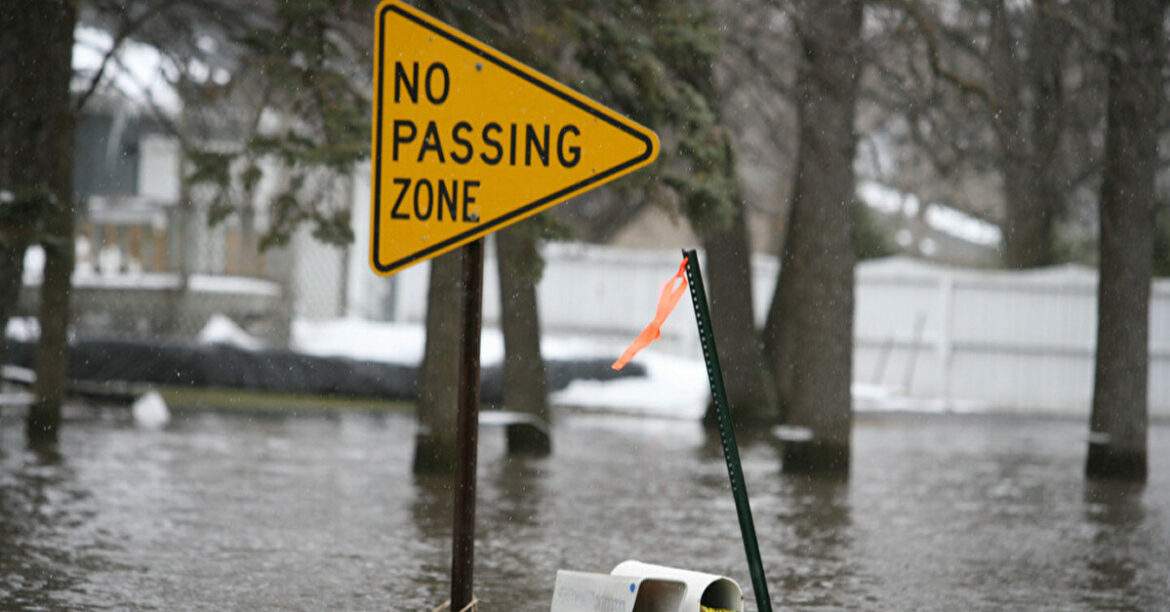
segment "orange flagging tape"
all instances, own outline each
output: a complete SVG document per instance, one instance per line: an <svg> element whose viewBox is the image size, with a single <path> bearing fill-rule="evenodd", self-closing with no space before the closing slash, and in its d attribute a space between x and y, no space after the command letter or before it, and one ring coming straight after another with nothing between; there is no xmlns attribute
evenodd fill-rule
<svg viewBox="0 0 1170 612"><path fill-rule="evenodd" d="M663 286L654 318L633 341L621 356L610 366L614 370L620 370L639 352L661 336L661 326L675 308L687 287L685 272L688 258L684 257L675 275Z"/></svg>

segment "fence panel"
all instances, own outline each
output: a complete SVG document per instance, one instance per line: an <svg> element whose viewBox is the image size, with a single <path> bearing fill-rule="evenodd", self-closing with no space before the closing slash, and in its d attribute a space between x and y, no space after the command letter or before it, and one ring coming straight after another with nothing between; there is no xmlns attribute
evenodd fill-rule
<svg viewBox="0 0 1170 612"><path fill-rule="evenodd" d="M1087 415L1091 400L1096 318L1096 271L1071 265L1030 272L983 271L949 268L901 258L861 262L856 274L854 377L857 383L879 386L919 402L927 402L957 410L974 409ZM539 287L541 328L548 334L582 334L619 341L637 335L654 311L660 286L678 265L678 254L666 251L643 251L571 244L552 244L545 247L545 275ZM1170 417L1170 279L1154 282L1151 309L1150 403L1153 414ZM395 276L391 314L396 320L420 323L424 320L428 269L422 264ZM681 307L663 329L663 339L656 349L684 356L698 356L693 313ZM753 257L753 300L757 322L762 325L779 269L774 257ZM485 291L485 323L499 323L499 297L494 256L489 245Z"/></svg>

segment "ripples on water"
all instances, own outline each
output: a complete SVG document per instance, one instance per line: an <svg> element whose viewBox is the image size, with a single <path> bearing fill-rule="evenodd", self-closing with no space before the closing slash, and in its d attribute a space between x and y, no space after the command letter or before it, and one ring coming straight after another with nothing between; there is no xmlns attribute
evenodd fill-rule
<svg viewBox="0 0 1170 612"><path fill-rule="evenodd" d="M107 417L69 423L57 452L26 449L19 421L0 420L0 608L425 609L445 599L452 496L448 479L412 477L409 471L414 424L410 415L349 413L309 417L252 417L204 413L182 416L165 432L144 432ZM943 608L1157 608L1170 600L1170 427L1155 425L1151 433L1151 480L1144 491L1118 486L1086 486L1081 476L1085 435L1083 422L1010 418L881 416L860 418L854 433L855 466L848 482L780 476L775 451L766 441L741 440L746 475L773 597L786 607ZM487 610L547 610L556 568L606 571L626 557L728 574L749 587L736 521L717 440L705 438L698 424L568 415L555 428L556 455L546 460L506 460L500 431L481 433L476 591Z"/></svg>

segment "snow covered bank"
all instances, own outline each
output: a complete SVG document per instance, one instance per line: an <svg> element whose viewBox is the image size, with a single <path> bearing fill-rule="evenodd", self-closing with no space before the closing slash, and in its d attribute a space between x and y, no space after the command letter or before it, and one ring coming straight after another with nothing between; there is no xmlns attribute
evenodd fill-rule
<svg viewBox="0 0 1170 612"><path fill-rule="evenodd" d="M415 369L422 359L425 336L422 325L349 319L293 321L291 351L270 351L227 317L216 316L209 322L194 345L161 344L137 341L80 340L70 349L74 375L82 380L116 380L168 385L185 385L341 395L382 397L409 401L414 398ZM654 345L642 352L620 374L610 371L607 365L623 351L629 339L586 335L546 335L541 342L550 382L551 404L557 407L695 421L703 415L709 396L705 367L700 357L679 356L656 350ZM981 404L934 401L907 397L888 387L854 382L853 394L856 411L985 412L991 407ZM482 337L483 397L488 404L502 402L503 341L498 329L488 328ZM27 365L31 363L34 320L13 319L7 333L13 344L12 362Z"/></svg>
<svg viewBox="0 0 1170 612"><path fill-rule="evenodd" d="M710 398L705 368L700 358L678 356L657 351L653 345L631 362L645 367L646 375L609 380L575 379L564 389L551 393L553 406L689 420L700 419ZM354 319L337 319L321 321L298 320L293 323L293 350L311 355L349 358L417 367L422 358L425 336L423 327L419 324L376 322ZM853 386L855 409L861 411L964 412L987 410L986 406L970 404L951 404L906 397L887 387L856 382ZM541 341L545 360L614 359L624 350L627 339L579 335L546 335ZM484 367L498 367L503 358L503 341L498 328L484 329L481 348Z"/></svg>
<svg viewBox="0 0 1170 612"><path fill-rule="evenodd" d="M700 418L706 405L708 393L705 369L701 361L656 353L653 346L638 355L633 362L645 366L647 375L643 377L626 377L607 381L580 379L572 381L565 389L551 393L551 402L555 406L686 419ZM340 357L415 366L421 362L425 337L423 327L417 324L374 322L355 319L337 319L321 321L298 320L293 322L292 349L311 355ZM542 340L542 356L547 360L615 359L624 349L626 340L586 336L546 335ZM497 366L503 361L503 340L498 328L484 329L481 344L481 359L484 367Z"/></svg>

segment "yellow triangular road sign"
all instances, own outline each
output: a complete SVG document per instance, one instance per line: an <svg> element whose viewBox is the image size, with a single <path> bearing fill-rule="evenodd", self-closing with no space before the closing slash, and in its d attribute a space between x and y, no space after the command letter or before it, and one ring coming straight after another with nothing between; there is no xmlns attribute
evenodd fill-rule
<svg viewBox="0 0 1170 612"><path fill-rule="evenodd" d="M378 274L389 275L519 221L651 163L658 156L658 140L655 133L483 43L398 0L387 0L378 5L375 24L374 97L372 157L371 265Z"/></svg>

